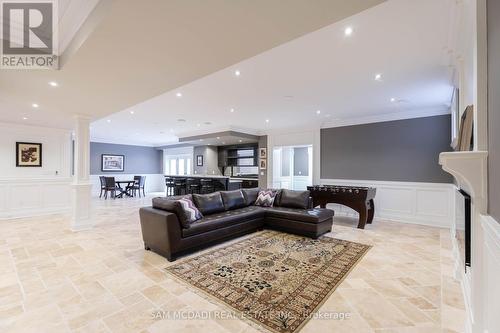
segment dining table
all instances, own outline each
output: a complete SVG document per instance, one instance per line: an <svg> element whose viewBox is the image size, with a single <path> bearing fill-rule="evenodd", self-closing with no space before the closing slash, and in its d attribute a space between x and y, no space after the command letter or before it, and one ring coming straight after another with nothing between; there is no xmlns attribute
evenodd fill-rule
<svg viewBox="0 0 500 333"><path fill-rule="evenodd" d="M135 182L135 180L116 180L115 182L117 186L117 189L120 193L115 197L118 198L123 198L125 195L129 197L132 197L132 194L128 192L129 187L133 185ZM122 188L122 184L124 185Z"/></svg>

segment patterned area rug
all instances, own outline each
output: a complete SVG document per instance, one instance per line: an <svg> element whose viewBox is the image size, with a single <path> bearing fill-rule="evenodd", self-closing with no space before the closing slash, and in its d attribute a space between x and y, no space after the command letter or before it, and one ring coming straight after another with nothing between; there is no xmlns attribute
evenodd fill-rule
<svg viewBox="0 0 500 333"><path fill-rule="evenodd" d="M297 332L344 279L349 272L370 248L370 246L343 240L325 237L314 240L310 238L272 231L264 231L227 246L182 261L166 268L169 273L213 298L235 310L239 318L249 319L273 332Z"/></svg>

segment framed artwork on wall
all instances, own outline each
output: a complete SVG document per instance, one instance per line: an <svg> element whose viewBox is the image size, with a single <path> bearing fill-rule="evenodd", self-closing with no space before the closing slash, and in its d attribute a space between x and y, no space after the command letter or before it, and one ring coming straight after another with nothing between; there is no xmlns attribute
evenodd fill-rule
<svg viewBox="0 0 500 333"><path fill-rule="evenodd" d="M124 155L105 154L101 154L101 170L104 172L123 172L124 170Z"/></svg>
<svg viewBox="0 0 500 333"><path fill-rule="evenodd" d="M259 148L259 158L264 159L268 158L267 157L267 148Z"/></svg>
<svg viewBox="0 0 500 333"><path fill-rule="evenodd" d="M40 143L16 142L16 167L42 167L42 144Z"/></svg>
<svg viewBox="0 0 500 333"><path fill-rule="evenodd" d="M196 158L196 165L199 166L203 166L203 155L197 155Z"/></svg>
<svg viewBox="0 0 500 333"><path fill-rule="evenodd" d="M265 159L260 159L259 164L259 166L261 170L265 170L267 167L267 160Z"/></svg>

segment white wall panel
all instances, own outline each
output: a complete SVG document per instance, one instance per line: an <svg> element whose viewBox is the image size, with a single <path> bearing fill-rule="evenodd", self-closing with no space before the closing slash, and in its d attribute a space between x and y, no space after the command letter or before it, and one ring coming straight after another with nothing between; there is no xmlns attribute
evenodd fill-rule
<svg viewBox="0 0 500 333"><path fill-rule="evenodd" d="M0 219L6 219L24 217L66 212L70 210L70 200L71 196L70 179L53 180L49 179L33 179L17 180L12 179L8 180L0 180L0 189L2 189L2 194L0 194Z"/></svg>
<svg viewBox="0 0 500 333"><path fill-rule="evenodd" d="M14 124L0 123L0 175L0 219L22 217L61 212L69 210L69 206L71 175L71 131L67 130ZM42 167L16 167L16 142L27 142L42 143Z"/></svg>
<svg viewBox="0 0 500 333"><path fill-rule="evenodd" d="M375 218L410 223L420 224L439 227L452 227L455 214L454 211L455 186L451 184L400 182L368 181L362 180L330 179L321 179L320 184L327 185L364 186L376 187L377 191L375 199ZM346 216L357 217L358 213L348 207L336 204L332 204L327 207L334 209L337 216Z"/></svg>

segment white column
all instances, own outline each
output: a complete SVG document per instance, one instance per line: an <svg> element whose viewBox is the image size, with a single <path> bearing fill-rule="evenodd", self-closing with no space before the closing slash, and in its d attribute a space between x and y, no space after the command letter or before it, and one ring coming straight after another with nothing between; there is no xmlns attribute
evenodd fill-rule
<svg viewBox="0 0 500 333"><path fill-rule="evenodd" d="M74 231L84 230L92 227L91 210L91 193L90 172L90 118L78 115L75 118L75 140L74 163L74 173L72 187L72 208L71 229Z"/></svg>

